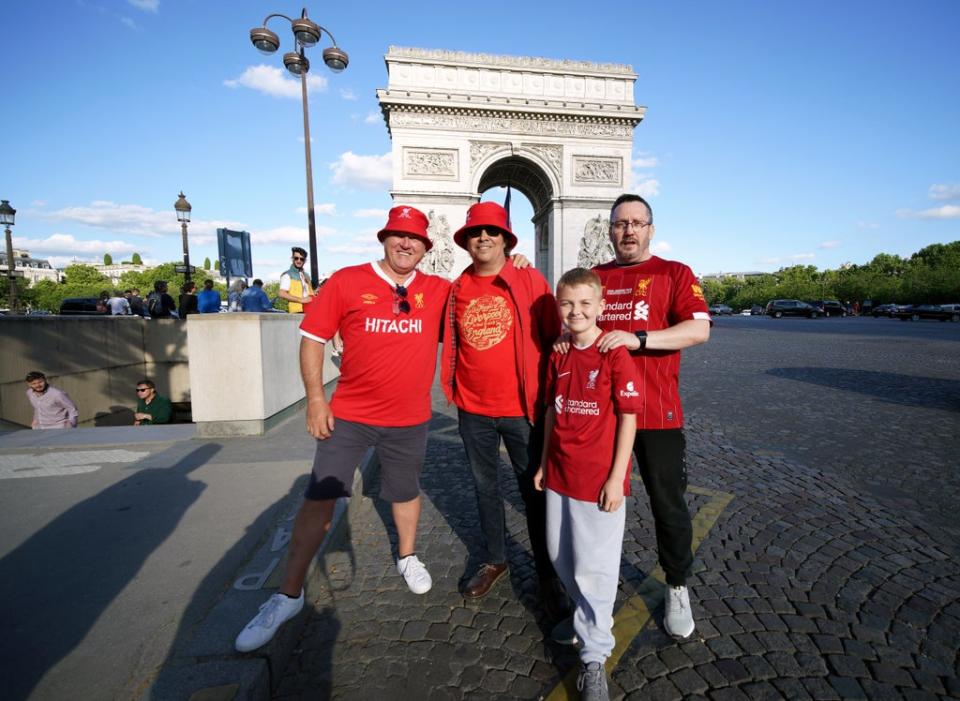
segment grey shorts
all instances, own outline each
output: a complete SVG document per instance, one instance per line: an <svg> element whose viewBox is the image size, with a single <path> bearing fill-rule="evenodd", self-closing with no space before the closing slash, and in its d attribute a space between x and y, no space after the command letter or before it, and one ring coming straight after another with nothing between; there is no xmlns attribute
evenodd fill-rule
<svg viewBox="0 0 960 701"><path fill-rule="evenodd" d="M380 465L380 497L389 502L406 502L415 498L420 494L419 479L425 455L429 422L407 427L383 427L336 419L334 431L329 439L318 441L309 484L304 497L310 500L328 500L351 495L354 472L368 448L375 447Z"/></svg>

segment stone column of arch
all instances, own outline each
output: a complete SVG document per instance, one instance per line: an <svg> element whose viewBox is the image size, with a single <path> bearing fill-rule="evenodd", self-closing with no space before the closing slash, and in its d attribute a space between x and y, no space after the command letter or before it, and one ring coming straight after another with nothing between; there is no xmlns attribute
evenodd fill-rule
<svg viewBox="0 0 960 701"><path fill-rule="evenodd" d="M392 197L397 204L412 204L427 213L438 244L421 266L452 278L470 263L467 254L452 243L451 234L464 223L466 209L491 187L510 185L527 196L533 206L535 264L553 285L563 272L582 263L610 260L597 234L605 228L611 202L629 187L634 128L643 119L645 108L633 104L636 75L629 66L412 48L390 47L385 57L389 86L376 92L392 140L393 176Z"/></svg>

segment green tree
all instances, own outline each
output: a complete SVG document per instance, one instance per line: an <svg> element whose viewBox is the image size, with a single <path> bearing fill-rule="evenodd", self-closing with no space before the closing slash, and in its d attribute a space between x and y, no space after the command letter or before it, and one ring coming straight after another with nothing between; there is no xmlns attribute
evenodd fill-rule
<svg viewBox="0 0 960 701"><path fill-rule="evenodd" d="M139 253L136 252L132 254L131 260L132 264L137 265L143 265L141 257Z"/></svg>
<svg viewBox="0 0 960 701"><path fill-rule="evenodd" d="M279 297L279 282L270 282L263 285L264 291L272 302L273 308L279 310L286 312L288 311L288 301Z"/></svg>
<svg viewBox="0 0 960 701"><path fill-rule="evenodd" d="M109 253L105 253L103 257L103 265L108 266L113 264L113 260L111 255Z"/></svg>
<svg viewBox="0 0 960 701"><path fill-rule="evenodd" d="M211 270L211 262L209 257L205 257L203 265L203 269L207 271Z"/></svg>
<svg viewBox="0 0 960 701"><path fill-rule="evenodd" d="M214 262L214 269L215 271L219 271L220 269L220 263L219 259L216 259Z"/></svg>

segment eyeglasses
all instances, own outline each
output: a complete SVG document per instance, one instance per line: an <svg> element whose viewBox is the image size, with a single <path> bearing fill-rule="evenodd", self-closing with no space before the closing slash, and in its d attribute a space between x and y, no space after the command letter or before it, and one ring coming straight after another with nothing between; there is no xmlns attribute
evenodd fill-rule
<svg viewBox="0 0 960 701"><path fill-rule="evenodd" d="M152 388L146 387L137 387L136 390L137 393L145 392Z"/></svg>
<svg viewBox="0 0 960 701"><path fill-rule="evenodd" d="M634 231L639 231L651 224L651 222L646 222L638 220L634 220L630 221L626 220L618 220L610 223L611 229L619 233L623 232L629 228Z"/></svg>
<svg viewBox="0 0 960 701"><path fill-rule="evenodd" d="M292 257L293 261L304 261L307 259L304 257L298 256L294 256Z"/></svg>
<svg viewBox="0 0 960 701"><path fill-rule="evenodd" d="M494 238L502 236L502 232L498 230L472 229L466 233L466 237L470 239L477 238L482 234L480 233L486 232L487 236L491 238Z"/></svg>
<svg viewBox="0 0 960 701"><path fill-rule="evenodd" d="M393 312L396 316L401 313L409 313L411 308L408 300L407 299L407 290L404 285L397 284L395 290L393 305Z"/></svg>

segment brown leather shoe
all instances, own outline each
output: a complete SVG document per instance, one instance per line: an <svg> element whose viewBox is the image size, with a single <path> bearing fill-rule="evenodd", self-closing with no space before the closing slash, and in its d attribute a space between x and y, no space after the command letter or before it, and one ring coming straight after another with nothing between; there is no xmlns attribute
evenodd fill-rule
<svg viewBox="0 0 960 701"><path fill-rule="evenodd" d="M463 592L464 597L470 599L480 598L488 594L494 584L502 578L508 571L508 567L507 563L495 564L487 563L482 565L473 577L467 582Z"/></svg>

